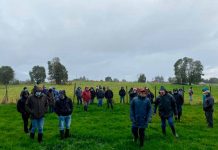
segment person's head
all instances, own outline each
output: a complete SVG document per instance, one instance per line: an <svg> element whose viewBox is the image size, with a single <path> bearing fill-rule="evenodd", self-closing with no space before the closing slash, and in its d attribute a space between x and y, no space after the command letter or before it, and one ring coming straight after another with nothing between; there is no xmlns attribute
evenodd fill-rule
<svg viewBox="0 0 218 150"><path fill-rule="evenodd" d="M38 87L35 87L34 91L34 95L37 97L41 97L42 95L42 89Z"/></svg>
<svg viewBox="0 0 218 150"><path fill-rule="evenodd" d="M164 96L166 94L166 90L164 86L161 86L159 92L160 96Z"/></svg>
<svg viewBox="0 0 218 150"><path fill-rule="evenodd" d="M210 94L210 90L206 87L205 86L202 90L203 94L206 95Z"/></svg>
<svg viewBox="0 0 218 150"><path fill-rule="evenodd" d="M27 99L29 95L29 93L28 92L24 90L25 91L22 91L21 97L25 99Z"/></svg>
<svg viewBox="0 0 218 150"><path fill-rule="evenodd" d="M23 90L27 90L27 87L24 87Z"/></svg>
<svg viewBox="0 0 218 150"><path fill-rule="evenodd" d="M85 91L88 91L90 89L87 87L85 87Z"/></svg>
<svg viewBox="0 0 218 150"><path fill-rule="evenodd" d="M66 94L65 90L60 90L59 93L59 98L62 100L66 98Z"/></svg>
<svg viewBox="0 0 218 150"><path fill-rule="evenodd" d="M138 91L138 96L142 98L145 98L147 96L148 92L145 88L139 88Z"/></svg>
<svg viewBox="0 0 218 150"><path fill-rule="evenodd" d="M121 89L124 89L124 87L121 87Z"/></svg>
<svg viewBox="0 0 218 150"><path fill-rule="evenodd" d="M192 87L189 88L192 89Z"/></svg>
<svg viewBox="0 0 218 150"><path fill-rule="evenodd" d="M133 93L137 93L137 88L132 88L133 92Z"/></svg>
<svg viewBox="0 0 218 150"><path fill-rule="evenodd" d="M173 94L178 94L178 89L176 88L174 89L173 90Z"/></svg>

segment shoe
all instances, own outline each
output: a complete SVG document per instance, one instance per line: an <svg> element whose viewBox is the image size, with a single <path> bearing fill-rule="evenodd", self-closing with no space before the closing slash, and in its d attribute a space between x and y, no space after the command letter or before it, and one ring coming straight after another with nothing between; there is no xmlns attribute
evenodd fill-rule
<svg viewBox="0 0 218 150"><path fill-rule="evenodd" d="M177 138L179 138L179 135L176 133L174 136Z"/></svg>

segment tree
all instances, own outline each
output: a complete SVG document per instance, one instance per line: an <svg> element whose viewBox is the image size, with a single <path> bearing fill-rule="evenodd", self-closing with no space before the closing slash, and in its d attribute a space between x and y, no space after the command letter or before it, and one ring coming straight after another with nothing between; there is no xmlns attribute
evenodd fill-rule
<svg viewBox="0 0 218 150"><path fill-rule="evenodd" d="M203 72L203 66L199 60L194 61L192 58L185 57L182 59L177 60L175 64L174 65L175 76L177 81L177 83L184 84L189 83L190 86L192 83L196 83L196 84L203 80L202 79Z"/></svg>
<svg viewBox="0 0 218 150"><path fill-rule="evenodd" d="M3 103L7 103L8 101L8 89L7 87L10 81L14 79L14 70L9 66L4 66L0 67L0 83L4 84L5 86L6 91L5 94L4 98L2 102Z"/></svg>
<svg viewBox="0 0 218 150"><path fill-rule="evenodd" d="M115 78L114 77L113 82L119 82L119 79Z"/></svg>
<svg viewBox="0 0 218 150"><path fill-rule="evenodd" d="M174 77L169 77L168 80L169 83L176 83L176 80L178 80Z"/></svg>
<svg viewBox="0 0 218 150"><path fill-rule="evenodd" d="M138 80L138 82L144 82L142 83L146 82L146 79L145 74L140 74Z"/></svg>
<svg viewBox="0 0 218 150"><path fill-rule="evenodd" d="M48 68L49 80L54 80L56 84L66 83L68 79L68 72L65 67L65 66L60 63L60 59L57 57L54 58L50 61L48 61Z"/></svg>
<svg viewBox="0 0 218 150"><path fill-rule="evenodd" d="M162 76L156 76L155 78L155 82L160 82L158 83L164 82L164 77Z"/></svg>
<svg viewBox="0 0 218 150"><path fill-rule="evenodd" d="M41 66L35 66L31 69L33 70L29 72L30 78L31 78L31 82L35 82L40 83L45 81L46 75L45 68Z"/></svg>
<svg viewBox="0 0 218 150"><path fill-rule="evenodd" d="M111 77L110 76L106 76L108 77L105 77L105 81L108 82L112 82L113 81Z"/></svg>

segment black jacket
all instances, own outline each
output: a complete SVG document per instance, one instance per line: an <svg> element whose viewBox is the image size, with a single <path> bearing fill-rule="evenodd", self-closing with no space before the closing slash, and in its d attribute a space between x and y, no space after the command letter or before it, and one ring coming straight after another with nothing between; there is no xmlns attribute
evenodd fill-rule
<svg viewBox="0 0 218 150"><path fill-rule="evenodd" d="M62 100L62 99L59 100L55 102L55 111L58 116L67 116L72 114L73 109L73 105L71 99L70 99L66 97L64 97L66 98Z"/></svg>
<svg viewBox="0 0 218 150"><path fill-rule="evenodd" d="M27 98L25 99L26 98L22 98L18 100L17 105L17 111L21 113L22 114L30 114L26 111L25 107L25 103L26 105Z"/></svg>
<svg viewBox="0 0 218 150"><path fill-rule="evenodd" d="M208 95L207 95L205 100L203 106L204 111L213 112L214 110L213 106L214 104L214 99L210 94Z"/></svg>
<svg viewBox="0 0 218 150"><path fill-rule="evenodd" d="M119 94L122 98L123 97L126 95L126 91L124 89L120 89Z"/></svg>
<svg viewBox="0 0 218 150"><path fill-rule="evenodd" d="M113 94L112 89L111 91L110 89L106 91L105 94L105 98L108 99L112 99L113 98Z"/></svg>
<svg viewBox="0 0 218 150"><path fill-rule="evenodd" d="M155 102L155 108L156 106L155 111L158 106L159 109L159 113L160 117L169 117L174 115L172 114L178 115L178 113L175 99L174 98L172 95L166 93L165 95L161 96L158 97Z"/></svg>

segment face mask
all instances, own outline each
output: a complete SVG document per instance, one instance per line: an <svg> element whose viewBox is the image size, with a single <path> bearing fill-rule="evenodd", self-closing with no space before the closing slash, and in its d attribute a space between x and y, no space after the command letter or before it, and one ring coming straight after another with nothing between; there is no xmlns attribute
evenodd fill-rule
<svg viewBox="0 0 218 150"><path fill-rule="evenodd" d="M36 97L40 97L41 96L41 92L36 92L35 95Z"/></svg>
<svg viewBox="0 0 218 150"><path fill-rule="evenodd" d="M61 99L65 99L65 96L62 94L60 94L59 97Z"/></svg>

